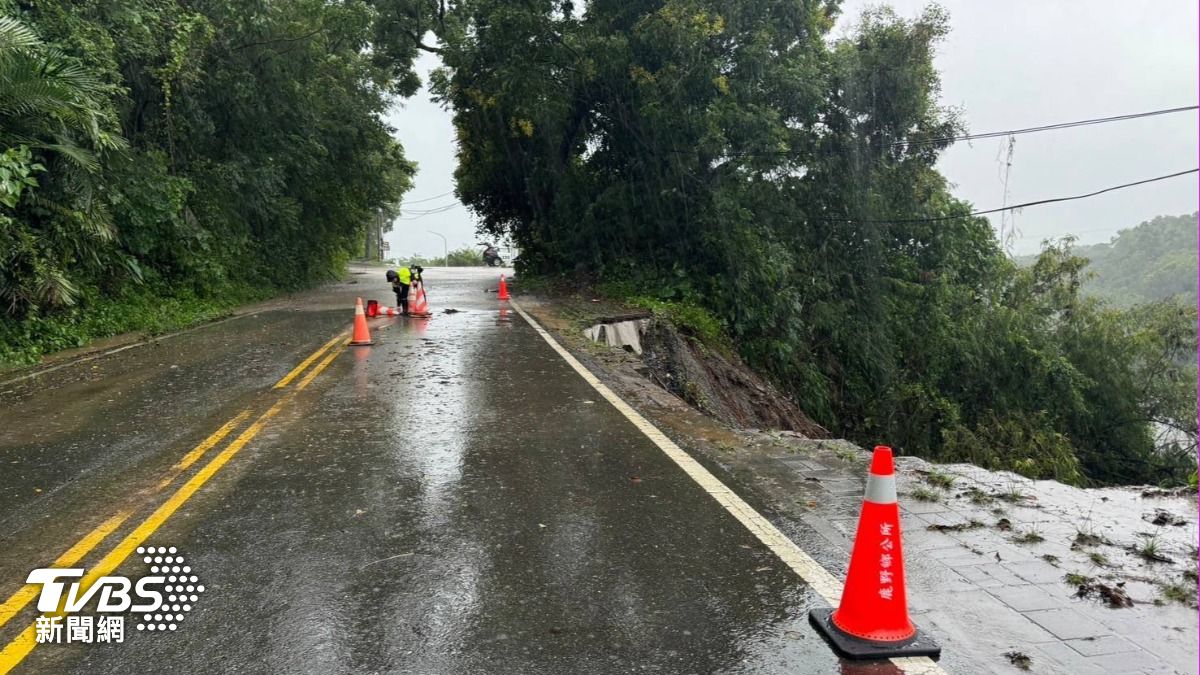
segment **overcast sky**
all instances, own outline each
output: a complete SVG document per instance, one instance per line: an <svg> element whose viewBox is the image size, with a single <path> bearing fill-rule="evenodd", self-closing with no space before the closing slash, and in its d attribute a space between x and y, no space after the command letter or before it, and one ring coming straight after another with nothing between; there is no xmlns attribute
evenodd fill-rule
<svg viewBox="0 0 1200 675"><path fill-rule="evenodd" d="M971 133L990 132L1197 104L1198 3L1193 0L1162 0L1144 3L1113 0L944 0L953 28L936 61L943 77L943 104L961 107ZM1198 129L1196 112L1143 119L1017 136L1009 178L1008 204L1077 194L1197 167ZM1197 210L1198 184L1195 174L1083 200L1030 208L1009 217L1019 232L1013 248L1017 254L1035 251L1042 239L1074 232L1083 243L1106 241L1119 230L1161 214L1187 214ZM393 111L390 120L410 159L418 161L420 170L406 208L420 210L456 203L453 194L419 203L410 203L453 191L454 139L450 116L422 92ZM1001 206L1005 201L1003 181L1005 138L955 144L942 158L940 168L954 186L953 192L982 210ZM451 249L476 243L473 218L462 206L443 213L398 221L389 238L392 256L421 253L431 257L441 255L442 241L427 230L445 235ZM847 0L837 34L847 31L863 7L879 3ZM921 0L895 0L890 3L902 16L916 16L927 3ZM424 53L417 64L423 74L437 65L437 57Z"/></svg>

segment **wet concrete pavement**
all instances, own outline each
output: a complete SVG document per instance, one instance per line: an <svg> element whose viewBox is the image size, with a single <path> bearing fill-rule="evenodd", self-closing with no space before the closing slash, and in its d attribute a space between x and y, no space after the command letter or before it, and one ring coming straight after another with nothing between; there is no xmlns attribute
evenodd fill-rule
<svg viewBox="0 0 1200 675"><path fill-rule="evenodd" d="M143 542L149 546L177 546L206 589L175 631L137 631L130 616L123 645L40 645L19 663L19 672L312 672L507 673L772 673L895 672L891 665L843 665L807 625L807 610L822 603L816 594L573 371L524 321L482 290L495 282L492 270L428 270L432 320L388 319L372 321L374 347L340 350L302 389L272 389L279 378L347 327L354 295L392 300L378 269L297 302L0 388L0 598L19 592L30 569L48 564L115 514L129 514L84 556L79 566L89 567L171 500L177 486L205 479ZM233 429L172 482L165 482L180 459L229 421ZM0 644L9 644L36 616L30 604L0 627ZM265 410L277 411L206 479L213 454L226 455ZM143 575L147 566L134 554L116 569L118 574Z"/></svg>
<svg viewBox="0 0 1200 675"><path fill-rule="evenodd" d="M943 642L942 669L957 673L1034 673L1056 675L1116 673L1195 674L1197 661L1196 568L1197 508L1195 491L1140 488L1085 489L962 465L932 465L912 456L897 459L910 611L916 624ZM580 328L613 310L572 299L522 299L523 307L549 328L612 389L654 423L834 575L844 577L854 539L870 453L848 441L807 439L793 432L731 428L702 413L645 377L646 361L632 353L591 343Z"/></svg>

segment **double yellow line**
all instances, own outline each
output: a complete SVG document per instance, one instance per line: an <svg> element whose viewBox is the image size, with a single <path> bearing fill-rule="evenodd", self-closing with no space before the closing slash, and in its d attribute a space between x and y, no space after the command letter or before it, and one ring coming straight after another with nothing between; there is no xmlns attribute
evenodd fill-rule
<svg viewBox="0 0 1200 675"><path fill-rule="evenodd" d="M175 492L96 564L80 582L81 592L86 590L98 579L113 572L140 545L144 542L211 478L260 432L267 422L277 414L319 375L349 345L350 339L342 332L310 355L273 386L273 390L284 389L294 380L304 374L295 387L282 396ZM229 420L174 464L154 491L160 491L170 484L211 449L219 444L252 414L248 407ZM81 560L128 519L133 511L123 510L106 520L82 538L56 559L51 566L57 568L70 567ZM32 623L0 651L0 675L7 673L19 664L36 646L36 621ZM40 594L39 586L27 584L0 605L0 629ZM304 373L319 358L316 366Z"/></svg>

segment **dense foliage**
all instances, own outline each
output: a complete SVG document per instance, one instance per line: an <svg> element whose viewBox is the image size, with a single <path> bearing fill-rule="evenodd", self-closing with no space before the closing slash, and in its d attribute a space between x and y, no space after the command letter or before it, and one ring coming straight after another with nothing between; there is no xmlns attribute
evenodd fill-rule
<svg viewBox="0 0 1200 675"><path fill-rule="evenodd" d="M406 2L295 0L201 0L183 3L172 0L0 0L0 330L0 361L30 359L42 351L125 329L155 327L140 309L148 296L190 307L179 316L198 316L239 301L330 277L359 246L367 222L391 216L415 169L379 118L393 96L413 94L418 84L410 66L417 49L410 30L415 21Z"/></svg>
<svg viewBox="0 0 1200 675"><path fill-rule="evenodd" d="M968 217L971 206L953 198L934 166L939 152L961 127L953 111L940 107L933 49L948 30L948 19L936 5L910 21L886 9L868 10L848 37L831 39L837 0L594 0L580 5L560 0L463 0L446 6L437 25L445 66L435 88L454 113L459 142L458 191L492 236L510 236L522 251L522 273L584 275L615 293L707 313L725 329L746 359L788 389L820 424L862 442L886 441L908 452L1073 482L1181 482L1194 468L1194 369L1178 368L1179 356L1195 348L1195 311L1171 306L1147 308L1141 317L1115 312L1079 296L1082 260L1054 245L1031 268L1021 269L1003 254L986 219ZM1184 447L1155 441L1162 424L1181 429Z"/></svg>
<svg viewBox="0 0 1200 675"><path fill-rule="evenodd" d="M1160 216L1118 233L1111 242L1077 247L1076 254L1089 260L1083 291L1117 305L1124 306L1173 298L1185 304L1195 305L1197 301L1198 258L1198 236L1197 225L1200 213L1177 216ZM1031 264L1036 257L1031 256L1021 259L1024 264Z"/></svg>

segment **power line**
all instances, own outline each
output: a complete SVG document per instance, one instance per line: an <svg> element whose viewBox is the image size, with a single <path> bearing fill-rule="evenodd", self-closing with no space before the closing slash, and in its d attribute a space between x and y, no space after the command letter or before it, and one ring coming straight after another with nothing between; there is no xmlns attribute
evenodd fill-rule
<svg viewBox="0 0 1200 675"><path fill-rule="evenodd" d="M1108 123L1197 110L1200 106L1194 105L1099 118L1088 119L1009 130L922 139L896 141L888 144L889 147L907 147L948 143L958 141L994 138ZM780 150L778 151L750 151L729 153L726 157L783 156L797 154L795 150ZM695 150L671 150L671 152L689 154Z"/></svg>
<svg viewBox="0 0 1200 675"><path fill-rule="evenodd" d="M401 212L404 214L398 220L415 220L423 218L427 216L434 215L450 211L464 205L461 203L455 203L425 211L421 211Z"/></svg>
<svg viewBox="0 0 1200 675"><path fill-rule="evenodd" d="M432 207L425 209L401 209L401 213L410 214L422 214L442 211L459 206L461 202L452 202Z"/></svg>
<svg viewBox="0 0 1200 675"><path fill-rule="evenodd" d="M431 201L445 197L454 194L454 190L448 192L422 199L416 200L403 200L401 204L413 204L426 202Z"/></svg>
<svg viewBox="0 0 1200 675"><path fill-rule="evenodd" d="M898 141L891 144L893 146L903 146L933 144L963 140L973 140L1008 136L1107 123L1176 113L1200 109L1200 105L1187 106L1107 117L1052 124L1005 131L1000 131L907 141Z"/></svg>
<svg viewBox="0 0 1200 675"><path fill-rule="evenodd" d="M978 211L962 215L921 218L865 219L843 218L814 218L813 220L830 222L865 223L910 223L937 222L984 215L1028 207L1053 203L1085 199L1109 192L1200 172L1200 168L1193 169L1110 187L1084 194L1071 196L1050 198L992 209Z"/></svg>

